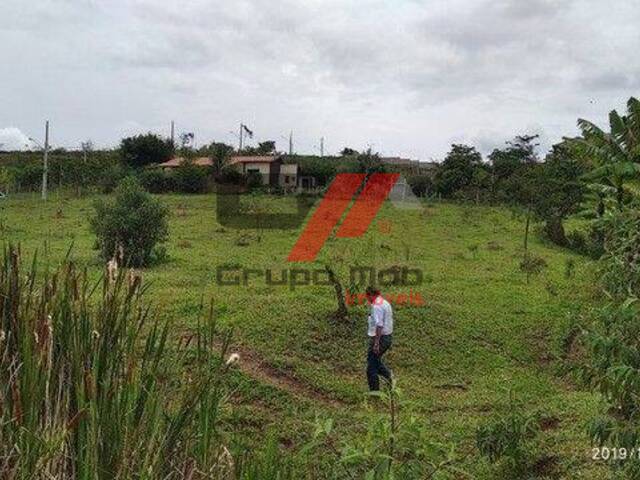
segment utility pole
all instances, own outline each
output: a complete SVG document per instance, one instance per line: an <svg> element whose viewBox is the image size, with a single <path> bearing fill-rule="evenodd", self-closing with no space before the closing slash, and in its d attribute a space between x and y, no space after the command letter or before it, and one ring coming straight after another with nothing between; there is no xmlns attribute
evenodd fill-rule
<svg viewBox="0 0 640 480"><path fill-rule="evenodd" d="M175 123L172 119L171 123L170 136L172 146L175 146L174 140L175 128Z"/></svg>
<svg viewBox="0 0 640 480"><path fill-rule="evenodd" d="M239 153L241 153L243 146L243 128L244 126L241 122L239 132Z"/></svg>
<svg viewBox="0 0 640 480"><path fill-rule="evenodd" d="M293 133L291 130L289 138L289 154L290 156L293 155Z"/></svg>
<svg viewBox="0 0 640 480"><path fill-rule="evenodd" d="M45 124L45 139L43 161L43 166L42 189L42 200L47 201L47 192L48 170L48 162L49 140L49 121L47 120Z"/></svg>

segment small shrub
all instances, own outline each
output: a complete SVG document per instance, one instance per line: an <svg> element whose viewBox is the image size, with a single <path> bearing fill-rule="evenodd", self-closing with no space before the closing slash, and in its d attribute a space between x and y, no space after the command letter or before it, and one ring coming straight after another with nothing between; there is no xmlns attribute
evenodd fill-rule
<svg viewBox="0 0 640 480"><path fill-rule="evenodd" d="M538 416L525 413L523 407L515 402L511 394L509 412L505 415L495 417L487 423L479 427L476 433L476 444L480 454L488 459L492 463L503 462L506 467L515 477L525 472L532 463L533 455L532 440L539 431Z"/></svg>
<svg viewBox="0 0 640 480"><path fill-rule="evenodd" d="M173 181L171 176L159 169L152 169L150 170L144 170L139 177L141 185L149 192L157 194L169 192L174 189Z"/></svg>
<svg viewBox="0 0 640 480"><path fill-rule="evenodd" d="M528 284L531 276L539 274L546 266L546 261L541 257L531 254L527 254L523 260L520 263L519 267L522 272L526 273L527 279Z"/></svg>
<svg viewBox="0 0 640 480"><path fill-rule="evenodd" d="M364 431L350 437L348 441L339 437L334 431L332 419L317 418L312 444L304 448L310 449L322 446L330 451L336 459L334 469L330 478L342 478L380 480L389 480L396 479L409 480L445 478L472 478L460 466L464 457L458 453L455 443L434 441L428 427L420 416L412 411L413 407L410 403L403 401L401 391L392 384L378 392L370 392L371 403L365 404L366 411ZM342 442L342 448L336 448Z"/></svg>
<svg viewBox="0 0 640 480"><path fill-rule="evenodd" d="M263 179L261 174L256 172L250 172L247 176L247 182L246 180L247 187L251 190L253 190L261 188L264 186Z"/></svg>
<svg viewBox="0 0 640 480"><path fill-rule="evenodd" d="M558 295L558 288L556 283L552 281L549 280L545 282L545 289L550 296L555 297Z"/></svg>
<svg viewBox="0 0 640 480"><path fill-rule="evenodd" d="M251 243L251 235L247 234L242 234L237 238L235 242L237 246L249 246Z"/></svg>
<svg viewBox="0 0 640 480"><path fill-rule="evenodd" d="M566 235L568 248L578 253L598 260L604 253L604 247L602 230L598 226L593 226L586 232L575 230L570 232Z"/></svg>
<svg viewBox="0 0 640 480"><path fill-rule="evenodd" d="M112 193L119 183L125 178L126 174L125 169L121 166L117 164L113 164L102 171L98 180L98 184L103 193L107 194Z"/></svg>
<svg viewBox="0 0 640 480"><path fill-rule="evenodd" d="M207 168L196 165L191 162L183 162L175 171L173 174L173 180L176 191L184 193L206 193L208 189L208 173Z"/></svg>
<svg viewBox="0 0 640 480"><path fill-rule="evenodd" d="M574 259L570 258L565 261L565 268L564 275L566 279L569 279L574 278L575 274L576 263Z"/></svg>
<svg viewBox="0 0 640 480"><path fill-rule="evenodd" d="M504 249L504 247L497 242L495 241L490 241L488 242L487 243L487 249L493 251L499 251Z"/></svg>
<svg viewBox="0 0 640 480"><path fill-rule="evenodd" d="M243 185L246 180L245 176L235 168L231 166L227 166L222 169L219 175L217 175L216 180L217 183L229 185Z"/></svg>
<svg viewBox="0 0 640 480"><path fill-rule="evenodd" d="M95 203L95 215L90 221L91 227L97 238L101 256L105 260L112 258L122 249L122 260L128 265L136 267L148 265L152 259L157 244L166 241L168 234L168 210L159 200L155 199L143 189L135 178L129 176L116 188L114 201L107 202L99 201Z"/></svg>

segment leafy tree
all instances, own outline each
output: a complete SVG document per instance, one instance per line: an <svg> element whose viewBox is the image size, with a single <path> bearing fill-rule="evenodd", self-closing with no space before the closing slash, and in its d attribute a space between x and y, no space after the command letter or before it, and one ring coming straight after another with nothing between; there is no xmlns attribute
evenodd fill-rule
<svg viewBox="0 0 640 480"><path fill-rule="evenodd" d="M527 263L529 254L528 248L528 244L531 224L534 219L534 210L535 204L540 194L540 182L542 178L538 172L539 166L532 166L532 167L520 170L517 174L512 175L508 180L511 187L511 194L510 205L520 212L524 212L525 222L524 239L523 243L524 251L523 262Z"/></svg>
<svg viewBox="0 0 640 480"><path fill-rule="evenodd" d="M138 135L131 137L123 138L120 145L120 151L122 159L126 165L137 168L156 163L161 163L168 160L173 156L174 152L173 146L170 140L163 139L156 135L150 133L143 135Z"/></svg>
<svg viewBox="0 0 640 480"><path fill-rule="evenodd" d="M195 136L194 133L190 132L184 132L180 134L179 133L180 143L180 148L183 149L192 148Z"/></svg>
<svg viewBox="0 0 640 480"><path fill-rule="evenodd" d="M407 182L411 188L414 195L419 197L423 197L432 192L434 188L433 182L430 176L426 175L413 175L408 177Z"/></svg>
<svg viewBox="0 0 640 480"><path fill-rule="evenodd" d="M207 168L197 165L191 161L186 160L177 168L175 170L173 174L173 183L178 191L184 193L206 193L208 186L208 176Z"/></svg>
<svg viewBox="0 0 640 480"><path fill-rule="evenodd" d="M267 140L269 141L260 142L258 145L257 149L257 153L260 155L269 155L275 153L276 149L276 142L271 140Z"/></svg>
<svg viewBox="0 0 640 480"><path fill-rule="evenodd" d="M234 147L221 142L212 142L208 148L209 155L212 161L214 174L216 177L220 175L224 168L228 166L232 155L234 151Z"/></svg>
<svg viewBox="0 0 640 480"><path fill-rule="evenodd" d="M577 212L585 191L584 183L580 179L585 171L585 167L582 163L571 156L565 143L560 144L555 145L543 164L536 171L538 178L536 184L537 194L534 199L534 212L538 218L545 222L544 232L549 239L555 243L562 246L568 245L563 224L563 220L571 214Z"/></svg>
<svg viewBox="0 0 640 480"><path fill-rule="evenodd" d="M474 147L460 144L454 144L436 173L435 180L435 185L438 192L445 196L451 196L457 191L468 186L472 181L475 169L481 165L482 161L482 156Z"/></svg>
<svg viewBox="0 0 640 480"><path fill-rule="evenodd" d="M244 146L242 150L237 153L240 155L251 156L260 154L257 148L258 147L248 146Z"/></svg>
<svg viewBox="0 0 640 480"><path fill-rule="evenodd" d="M474 169L473 175L469 186L472 190L476 205L479 204L482 196L482 192L488 192L491 186L491 176L488 170L484 165L480 165Z"/></svg>
<svg viewBox="0 0 640 480"><path fill-rule="evenodd" d="M353 156L358 155L359 152L357 150L347 147L345 147L340 153L341 156Z"/></svg>
<svg viewBox="0 0 640 480"><path fill-rule="evenodd" d="M319 157L303 157L299 156L294 159L299 164L300 176L312 177L315 178L317 185L323 186L328 184L337 172L336 163L328 161Z"/></svg>
<svg viewBox="0 0 640 480"><path fill-rule="evenodd" d="M519 158L522 163L535 163L538 161L537 148L540 144L536 142L540 135L525 135L517 135L513 140L507 141L508 148L507 150L513 154L515 158Z"/></svg>
<svg viewBox="0 0 640 480"><path fill-rule="evenodd" d="M122 261L129 266L136 267L148 265L151 260L157 244L165 241L168 237L168 208L145 191L134 177L127 177L116 188L114 201L96 201L95 206L95 215L90 220L91 229L96 235L102 259L107 260L115 256L122 256Z"/></svg>
<svg viewBox="0 0 640 480"><path fill-rule="evenodd" d="M492 173L493 177L492 188L493 194L496 199L509 203L518 202L520 183L526 176L524 173L530 166L535 165L538 161L537 151L536 153L538 135L521 135L506 143L507 147L503 149L495 149L488 157L492 167Z"/></svg>
<svg viewBox="0 0 640 480"><path fill-rule="evenodd" d="M357 168L358 171L368 174L380 172L385 172L385 166L382 162L378 153L372 152L371 147L364 152L356 154Z"/></svg>

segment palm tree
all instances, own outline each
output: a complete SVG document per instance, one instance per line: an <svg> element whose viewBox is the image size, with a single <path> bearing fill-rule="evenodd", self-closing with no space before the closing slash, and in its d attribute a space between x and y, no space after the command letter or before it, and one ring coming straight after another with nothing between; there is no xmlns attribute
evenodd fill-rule
<svg viewBox="0 0 640 480"><path fill-rule="evenodd" d="M592 189L605 194L612 193L619 209L624 208L625 192L638 197L640 192L640 102L636 98L632 97L627 101L627 115L621 116L614 109L609 115L610 133L605 132L594 124L584 119L578 119L578 125L582 132L582 137L571 140L577 154L593 163L594 169L585 176L585 180L592 184Z"/></svg>

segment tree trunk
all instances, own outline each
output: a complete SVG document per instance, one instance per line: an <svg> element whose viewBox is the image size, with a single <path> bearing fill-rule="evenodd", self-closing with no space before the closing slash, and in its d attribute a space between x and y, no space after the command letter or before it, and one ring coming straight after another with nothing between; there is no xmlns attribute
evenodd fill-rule
<svg viewBox="0 0 640 480"><path fill-rule="evenodd" d="M623 210L624 202L624 188L622 187L618 187L616 192L616 196L617 204L619 210Z"/></svg>
<svg viewBox="0 0 640 480"><path fill-rule="evenodd" d="M526 260L528 257L528 244L530 225L532 206L533 205L529 204L526 215L525 231L524 240L524 259Z"/></svg>
<svg viewBox="0 0 640 480"><path fill-rule="evenodd" d="M548 238L555 244L561 246L566 246L568 242L566 236L563 223L561 218L557 217L552 217L546 221L545 228L545 233Z"/></svg>
<svg viewBox="0 0 640 480"><path fill-rule="evenodd" d="M333 270L327 265L325 265L325 269L328 275L329 280L334 287L338 307L335 313L335 318L346 319L348 316L348 311L346 305L344 296L342 286L340 282L337 278Z"/></svg>

